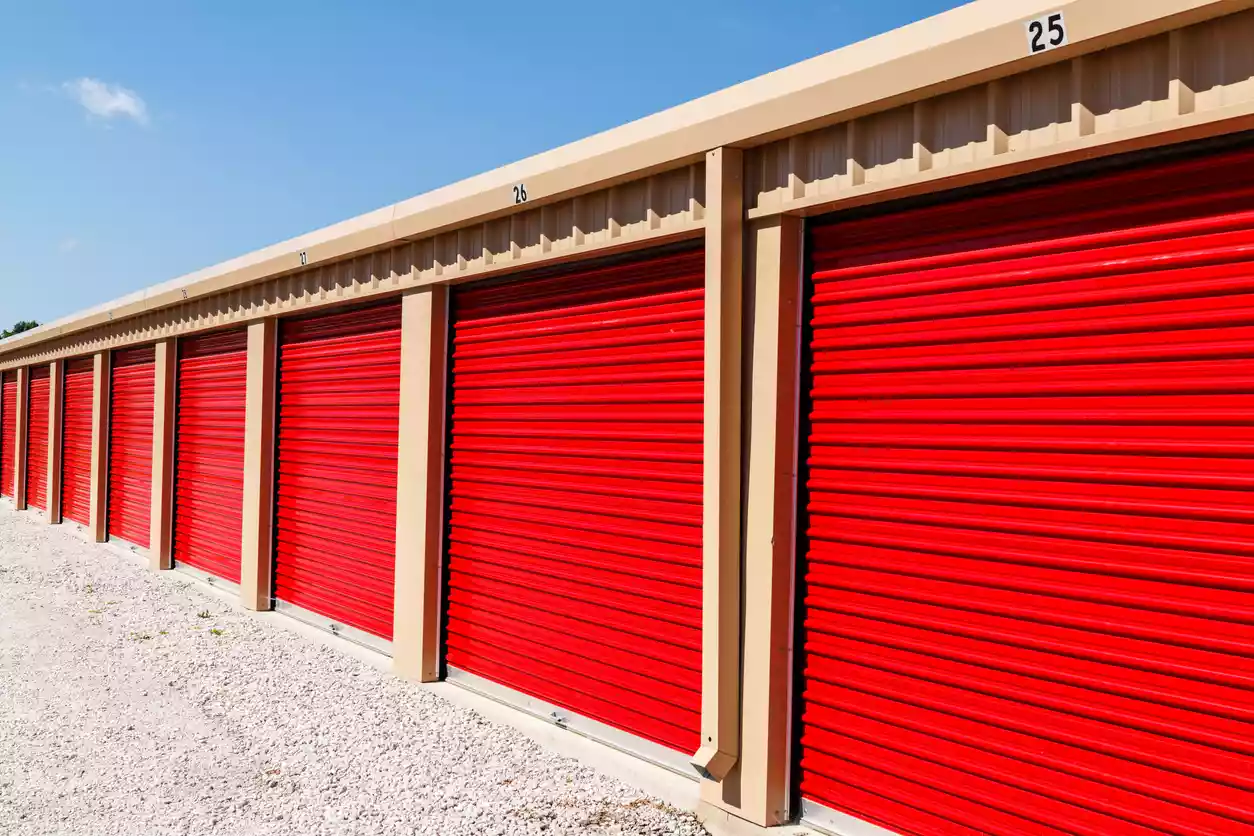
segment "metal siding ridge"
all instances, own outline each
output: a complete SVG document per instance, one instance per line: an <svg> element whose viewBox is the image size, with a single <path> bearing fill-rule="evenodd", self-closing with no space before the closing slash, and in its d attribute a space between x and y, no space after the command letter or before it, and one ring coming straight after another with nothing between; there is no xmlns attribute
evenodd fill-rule
<svg viewBox="0 0 1254 836"><path fill-rule="evenodd" d="M616 128L187 275L10 338L4 352L204 296L392 244L459 228L473 234L480 222L511 216L517 206L512 186L523 183L540 199L573 197L590 186L607 186L695 161L711 148L751 146L843 119L877 111L985 80L1121 44L1135 37L1212 19L1248 8L1248 2L1204 0L1148 0L1123 4L1099 0L981 0L772 72ZM1022 22L1055 9L1067 14L1069 43L1044 57L1027 52Z"/></svg>

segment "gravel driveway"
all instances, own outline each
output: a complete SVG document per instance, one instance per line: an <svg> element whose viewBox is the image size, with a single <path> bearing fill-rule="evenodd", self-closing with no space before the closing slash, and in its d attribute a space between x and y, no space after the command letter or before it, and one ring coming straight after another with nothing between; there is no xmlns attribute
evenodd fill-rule
<svg viewBox="0 0 1254 836"><path fill-rule="evenodd" d="M705 834L694 818L573 760L546 751L520 732L377 670L366 663L237 610L196 584L157 577L131 558L0 507L0 834L144 834L371 834Z"/></svg>

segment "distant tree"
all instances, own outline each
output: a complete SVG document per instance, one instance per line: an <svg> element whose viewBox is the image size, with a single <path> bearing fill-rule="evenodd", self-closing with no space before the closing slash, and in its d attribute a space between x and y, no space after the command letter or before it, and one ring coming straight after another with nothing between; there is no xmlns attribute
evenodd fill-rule
<svg viewBox="0 0 1254 836"><path fill-rule="evenodd" d="M41 324L36 321L32 320L20 320L11 328L0 332L0 338L5 338L36 328Z"/></svg>

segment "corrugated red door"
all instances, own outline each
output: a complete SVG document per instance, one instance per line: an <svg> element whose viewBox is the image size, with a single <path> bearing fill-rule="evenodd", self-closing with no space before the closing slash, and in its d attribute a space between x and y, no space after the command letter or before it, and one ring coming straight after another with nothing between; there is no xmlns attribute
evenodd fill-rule
<svg viewBox="0 0 1254 836"><path fill-rule="evenodd" d="M17 398L17 374L14 370L0 374L0 496L14 498L16 488L15 477Z"/></svg>
<svg viewBox="0 0 1254 836"><path fill-rule="evenodd" d="M49 415L50 401L50 369L46 364L29 368L28 401L28 422L26 452L26 498L28 506L47 512Z"/></svg>
<svg viewBox="0 0 1254 836"><path fill-rule="evenodd" d="M279 343L278 468L274 597L337 622L390 640L392 635L395 552L396 492L400 360L400 304L387 305L281 322Z"/></svg>
<svg viewBox="0 0 1254 836"><path fill-rule="evenodd" d="M176 451L177 455L173 554L176 562L186 564L238 584L240 579L243 494L247 335L241 330L179 341Z"/></svg>
<svg viewBox="0 0 1254 836"><path fill-rule="evenodd" d="M112 356L109 463L108 534L134 545L147 548L150 541L151 486L153 430L155 407L155 349L151 346L114 352Z"/></svg>
<svg viewBox="0 0 1254 836"><path fill-rule="evenodd" d="M448 561L447 664L687 754L698 749L701 689L703 332L704 258L700 250L459 291L453 300L453 388L450 547Z"/></svg>
<svg viewBox="0 0 1254 836"><path fill-rule="evenodd" d="M813 233L813 381L808 485L809 547L805 562L802 797L905 834L1254 834L1254 501L1254 153L1243 152L1122 172L818 228Z"/></svg>
<svg viewBox="0 0 1254 836"><path fill-rule="evenodd" d="M63 394L62 437L62 513L64 518L83 525L90 524L90 479L92 436L92 418L94 394L94 360L86 358L66 362Z"/></svg>

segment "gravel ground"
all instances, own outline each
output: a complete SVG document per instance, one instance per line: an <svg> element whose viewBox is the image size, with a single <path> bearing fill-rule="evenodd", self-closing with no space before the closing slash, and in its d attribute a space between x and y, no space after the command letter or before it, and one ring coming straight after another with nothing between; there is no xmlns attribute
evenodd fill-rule
<svg viewBox="0 0 1254 836"><path fill-rule="evenodd" d="M705 834L694 818L577 762L546 751L522 734L354 659L235 609L193 583L159 578L131 558L0 507L0 833L16 836L135 834L371 834Z"/></svg>

